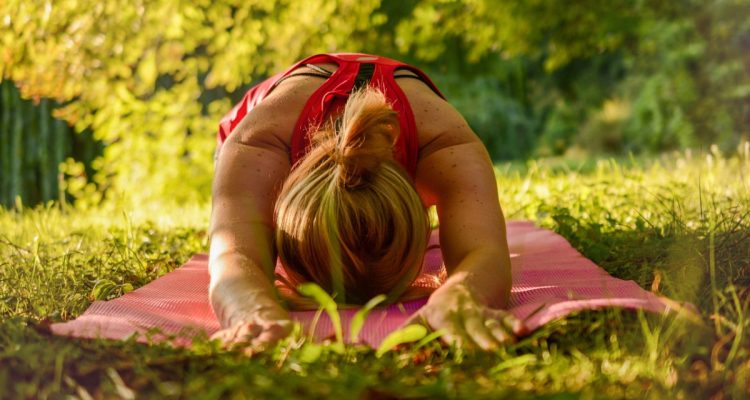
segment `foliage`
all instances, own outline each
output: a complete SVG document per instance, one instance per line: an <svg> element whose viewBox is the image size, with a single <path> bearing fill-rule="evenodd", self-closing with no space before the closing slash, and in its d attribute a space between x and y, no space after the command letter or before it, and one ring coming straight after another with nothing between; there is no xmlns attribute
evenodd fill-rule
<svg viewBox="0 0 750 400"><path fill-rule="evenodd" d="M579 314L550 324L526 338L485 355L458 348L443 348L432 342L403 347L376 357L375 350L348 344L342 352L334 343L313 344L298 334L274 348L249 358L201 338L189 349L122 341L81 341L45 334L43 319L69 319L81 313L97 296L118 296L130 286L136 288L183 263L193 253L206 250L207 204L178 208L144 206L114 214L101 208L78 211L52 206L0 212L0 316L0 389L10 397L86 397L193 398L258 397L305 398L416 397L439 398L621 398L747 398L750 379L750 343L746 334L748 327L750 259L750 201L746 190L750 168L750 142L728 156L715 147L711 153L678 153L653 159L546 159L525 163L500 164L496 167L502 205L509 219L530 218L563 234L573 245L615 276L635 280L643 287L697 305L703 324L696 325L683 320L609 310ZM97 282L109 281L110 291L96 290Z"/></svg>
<svg viewBox="0 0 750 400"><path fill-rule="evenodd" d="M400 345L417 342L421 340L427 336L428 332L427 328L423 325L419 324L411 324L392 332L385 337L376 351L376 357L379 358L389 351Z"/></svg>
<svg viewBox="0 0 750 400"><path fill-rule="evenodd" d="M167 199L179 204L205 200L209 195L212 166L213 136L218 121L248 86L310 53L340 51L373 52L415 63L430 72L489 147L495 160L577 152L648 152L716 143L726 152L748 135L750 79L748 0L713 2L690 0L666 3L654 0L561 2L502 0L418 0L398 2L339 0L310 0L198 1L187 4L173 1L75 0L61 2L9 0L0 4L0 77L16 82L25 98L51 98L65 103L54 115L73 123L79 131L89 128L106 147L103 156L91 164L67 162L63 173L92 167L98 172L92 177L74 176L66 191L85 205L104 197L127 205Z"/></svg>
<svg viewBox="0 0 750 400"><path fill-rule="evenodd" d="M413 12L413 22L399 26L399 44L403 53L414 51L425 60L435 60L445 52L451 39L459 40L469 61L478 61L487 54L497 53L504 58L510 58L520 55L541 55L546 70L554 70L578 58L583 58L617 49L632 35L635 24L638 20L637 10L631 1L621 0L602 2L591 0L579 1L574 5L558 2L501 0L477 0L455 1L428 0L419 2Z"/></svg>
<svg viewBox="0 0 750 400"><path fill-rule="evenodd" d="M617 87L604 98L600 109L590 114L577 142L595 151L608 150L622 150L636 152L703 146L716 142L724 152L737 145L739 139L750 135L747 122L750 111L747 100L750 95L750 58L748 52L750 41L750 28L744 16L750 11L750 3L743 1L715 2L687 1L667 4L647 10L646 18L642 18L638 28L639 39L621 59L624 76Z"/></svg>
<svg viewBox="0 0 750 400"><path fill-rule="evenodd" d="M373 309L381 303L387 300L387 295L381 294L372 298L355 313L351 320L349 332L350 339L349 337L350 342L358 342L359 334L364 325L365 320L371 311Z"/></svg>
<svg viewBox="0 0 750 400"><path fill-rule="evenodd" d="M453 75L437 75L435 79L440 82L441 89L453 105L457 108L480 137L492 156L499 159L513 159L524 158L533 154L541 122L530 107L506 88L507 84L524 78L516 76L508 76L502 79L490 75L478 76L467 82L460 77ZM517 73L524 67L520 66L515 69Z"/></svg>
<svg viewBox="0 0 750 400"><path fill-rule="evenodd" d="M71 101L55 114L74 123L79 130L91 127L97 138L106 144L104 156L94 165L99 172L96 183L110 198L136 204L143 201L168 198L180 203L205 200L209 193L214 132L219 119L231 106L228 93L271 71L279 70L307 53L331 51L346 47L363 48L372 27L383 20L374 11L377 1L309 1L303 2L237 1L177 3L173 2L109 1L30 2L13 0L0 5L4 34L0 36L3 76L16 82L26 97L48 97ZM348 15L346 24L332 18L339 13ZM347 38L347 43L338 43L336 38Z"/></svg>
<svg viewBox="0 0 750 400"><path fill-rule="evenodd" d="M206 206L183 210L182 220L170 216L168 221L160 220L156 213L149 213L147 222L140 217L123 214L114 218L109 212L103 211L77 216L52 205L17 213L3 211L0 238L2 260L0 264L0 315L25 317L44 316L67 319L82 312L92 300L106 300L138 287L170 271L188 259L188 255L205 248L205 228L200 227L201 222L208 223Z"/></svg>
<svg viewBox="0 0 750 400"><path fill-rule="evenodd" d="M102 152L99 146L91 140L91 135L88 131L78 135L64 122L51 116L51 111L58 105L47 99L41 99L35 104L29 100L21 99L18 91L11 81L0 82L0 206L11 207L18 201L35 204L52 200L65 200L64 192L66 183L58 173L62 170L58 167L69 157L76 157L90 166L91 161ZM77 170L78 176L84 176L92 170Z"/></svg>
<svg viewBox="0 0 750 400"><path fill-rule="evenodd" d="M750 213L747 209L750 157L750 142L745 142L734 151L735 157L725 157L716 145L706 154L683 153L667 154L645 164L633 158L618 162L614 159L601 159L592 165L568 159L567 164L552 166L536 161L529 161L524 175L507 167L498 169L499 175L507 177L501 185L501 201L509 218L529 218L559 232L587 256L617 276L634 280L645 288L657 278L669 296L704 306L712 297L709 282L713 279L717 287L736 285L744 287L750 284L750 252L748 248ZM713 254L716 265L722 265L720 273L710 276L708 253Z"/></svg>
<svg viewBox="0 0 750 400"><path fill-rule="evenodd" d="M336 339L336 344L339 346L343 346L343 331L340 317L338 313L337 303L333 299L327 292L315 283L309 282L299 285L297 289L302 295L312 298L319 305L320 309L325 310L329 317L334 328Z"/></svg>

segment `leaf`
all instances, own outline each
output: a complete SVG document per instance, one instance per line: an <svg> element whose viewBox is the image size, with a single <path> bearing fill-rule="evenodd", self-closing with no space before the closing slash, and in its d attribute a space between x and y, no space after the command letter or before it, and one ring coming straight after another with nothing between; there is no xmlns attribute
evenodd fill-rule
<svg viewBox="0 0 750 400"><path fill-rule="evenodd" d="M307 342L301 349L299 355L299 361L305 363L312 363L318 360L321 355L323 350L323 346L311 342Z"/></svg>
<svg viewBox="0 0 750 400"><path fill-rule="evenodd" d="M524 355L518 356L497 364L497 365L490 370L490 374L498 373L508 369L516 367L536 363L537 359L536 355L532 354L526 354Z"/></svg>
<svg viewBox="0 0 750 400"><path fill-rule="evenodd" d="M129 283L126 283L122 285L122 289L123 293L129 293L133 291L134 289L133 285Z"/></svg>
<svg viewBox="0 0 750 400"><path fill-rule="evenodd" d="M352 318L350 323L350 327L349 338L351 342L355 342L358 340L358 336L363 326L365 321L371 310L381 303L386 300L387 296L381 294L370 299L360 310L358 310Z"/></svg>
<svg viewBox="0 0 750 400"><path fill-rule="evenodd" d="M418 349L435 340L441 337L445 332L445 331L441 329L436 331L435 331L427 335L423 338L416 344L415 349Z"/></svg>
<svg viewBox="0 0 750 400"><path fill-rule="evenodd" d="M380 357L400 344L411 343L419 340L423 338L427 335L427 329L425 326L417 324L412 324L391 333L385 338L376 351L376 357L380 358Z"/></svg>
<svg viewBox="0 0 750 400"><path fill-rule="evenodd" d="M298 292L305 296L309 297L316 301L325 311L328 315L334 327L336 338L338 343L343 344L343 338L342 325L335 301L317 284L308 282L300 285L297 287Z"/></svg>
<svg viewBox="0 0 750 400"><path fill-rule="evenodd" d="M139 84L140 93L145 93L152 91L158 74L156 55L154 51L148 51L142 58L137 69L137 74L140 79Z"/></svg>
<svg viewBox="0 0 750 400"><path fill-rule="evenodd" d="M112 292L117 286L114 282L108 279L100 279L96 281L96 282L92 290L91 295L95 300L107 300L110 296Z"/></svg>

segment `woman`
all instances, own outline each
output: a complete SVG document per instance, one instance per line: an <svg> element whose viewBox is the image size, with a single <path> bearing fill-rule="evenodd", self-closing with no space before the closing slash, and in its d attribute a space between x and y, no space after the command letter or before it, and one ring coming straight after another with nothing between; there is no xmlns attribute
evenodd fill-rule
<svg viewBox="0 0 750 400"><path fill-rule="evenodd" d="M263 346L285 336L291 331L288 312L280 305L272 284L277 252L291 284L313 280L334 295L338 302L361 303L382 292L392 300L402 297L418 274L429 231L425 209L436 204L440 225L441 248L448 277L413 319L445 332L444 341L490 349L518 334L523 325L504 310L510 291L510 264L503 216L499 203L495 178L487 151L459 113L447 103L428 77L416 68L382 57L363 54L313 55L253 88L221 123L213 195L210 259L210 300L223 329L214 335L227 343Z"/></svg>

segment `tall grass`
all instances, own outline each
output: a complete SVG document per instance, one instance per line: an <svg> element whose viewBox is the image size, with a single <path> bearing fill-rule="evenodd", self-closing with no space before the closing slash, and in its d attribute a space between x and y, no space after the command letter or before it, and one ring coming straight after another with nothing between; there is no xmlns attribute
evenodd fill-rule
<svg viewBox="0 0 750 400"><path fill-rule="evenodd" d="M174 349L163 345L145 346L133 342L82 341L48 336L41 321L68 319L80 314L94 299L109 299L140 286L178 266L193 253L206 250L207 204L180 209L152 206L137 210L109 209L75 210L53 204L40 208L0 212L0 391L12 397L127 397L268 398L351 398L406 397L511 398L545 396L549 398L743 398L750 395L749 287L750 251L750 144L743 144L735 154L723 155L716 151L671 154L652 159L546 160L497 166L500 197L508 219L531 219L564 235L577 249L617 277L634 280L644 288L696 306L699 320L612 310L582 313L551 324L494 353L472 353L466 349L444 348L435 343L388 352L378 359L372 349L350 345L342 352L334 346L312 346L302 333L253 358L220 349L216 343L201 341L189 349Z"/></svg>

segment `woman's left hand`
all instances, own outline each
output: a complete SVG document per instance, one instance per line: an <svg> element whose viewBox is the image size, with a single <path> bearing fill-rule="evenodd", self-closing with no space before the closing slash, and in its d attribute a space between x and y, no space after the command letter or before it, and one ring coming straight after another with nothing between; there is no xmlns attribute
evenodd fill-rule
<svg viewBox="0 0 750 400"><path fill-rule="evenodd" d="M407 324L420 323L424 324L435 330L443 330L441 339L448 344L455 344L459 346L478 347L487 351L493 350L503 343L516 341L516 337L525 333L526 329L522 322L506 310L490 308L478 302L466 286L460 284L449 284L441 287L431 295L426 305L410 318Z"/></svg>

